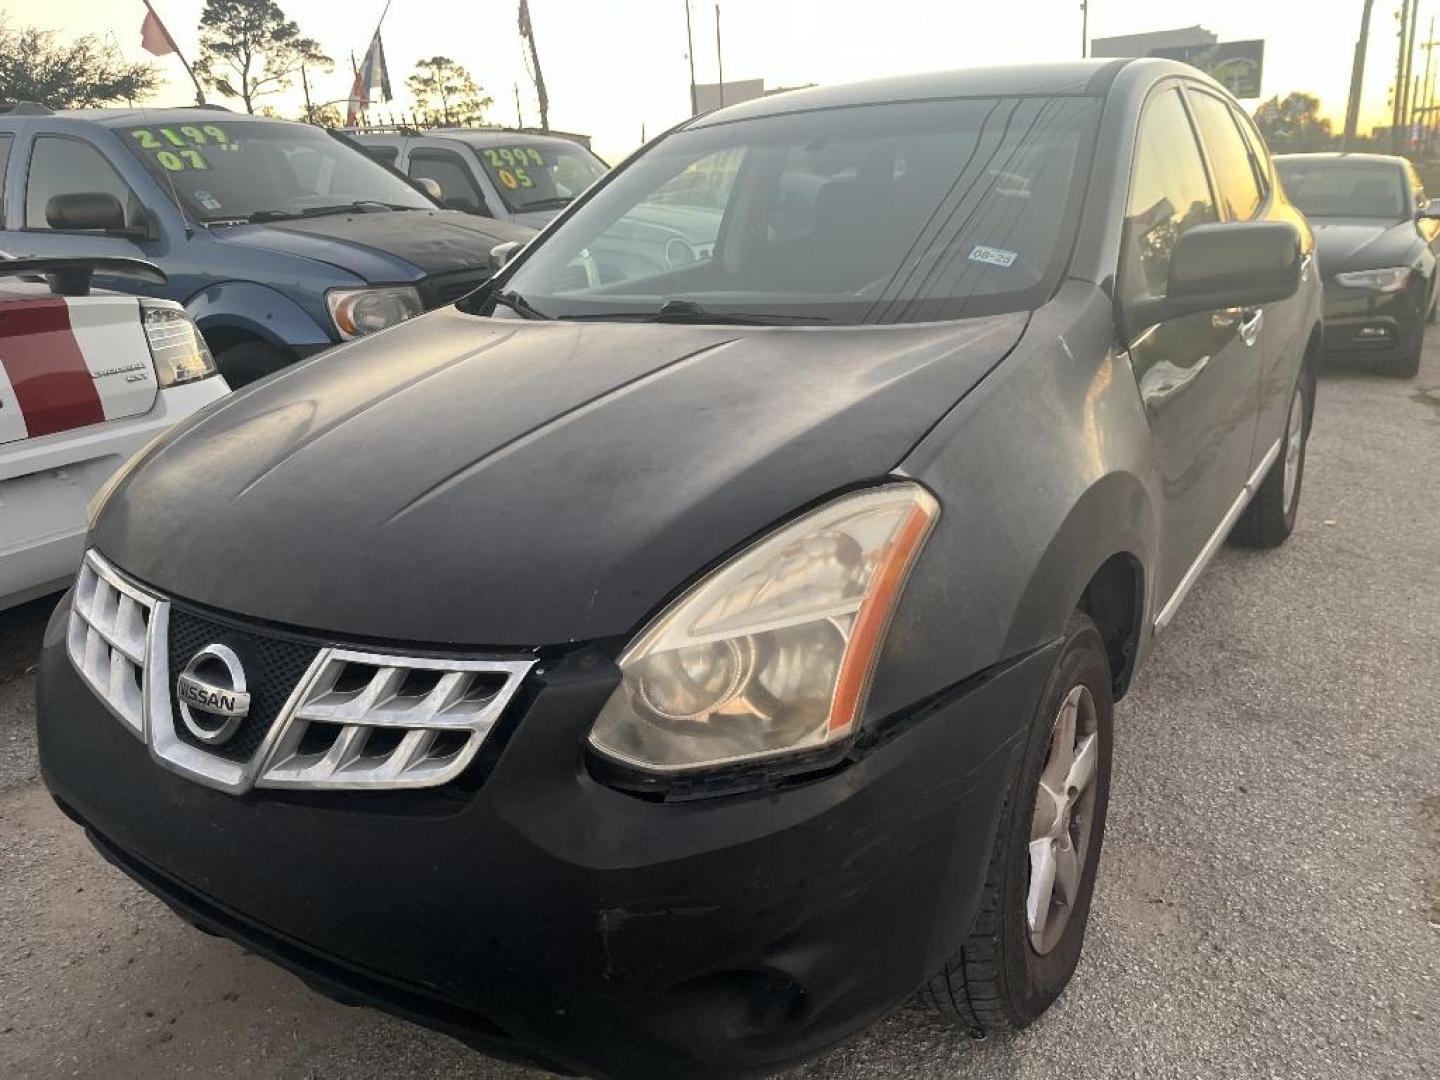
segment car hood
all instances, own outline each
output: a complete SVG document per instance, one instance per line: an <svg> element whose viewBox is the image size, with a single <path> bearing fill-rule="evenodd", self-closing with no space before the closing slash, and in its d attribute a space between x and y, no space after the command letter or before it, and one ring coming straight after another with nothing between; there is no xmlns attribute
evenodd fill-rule
<svg viewBox="0 0 1440 1080"><path fill-rule="evenodd" d="M514 321L474 317L450 307L333 351L238 393L161 444L118 486L96 525L91 542L115 564L165 593L223 610L348 638L505 647L542 645L629 633L686 581L748 539L809 504L848 486L885 477L937 420L1012 348L1027 322L1022 313L916 327L764 328Z"/></svg>
<svg viewBox="0 0 1440 1080"><path fill-rule="evenodd" d="M1322 273L1327 276L1349 270L1369 269L1408 264L1421 241L1412 222L1406 221L1395 223L1374 220L1312 217L1310 221L1315 237L1317 255Z"/></svg>
<svg viewBox="0 0 1440 1080"><path fill-rule="evenodd" d="M433 274L469 269L491 269L490 249L501 242L528 240L536 231L531 227L453 211L360 212L218 228L212 233L223 242L288 254L326 263L356 274L368 282L406 281Z"/></svg>

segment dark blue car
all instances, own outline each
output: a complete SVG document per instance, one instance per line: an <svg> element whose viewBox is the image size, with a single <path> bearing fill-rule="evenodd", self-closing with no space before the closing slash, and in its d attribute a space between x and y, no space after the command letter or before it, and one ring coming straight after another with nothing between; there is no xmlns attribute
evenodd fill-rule
<svg viewBox="0 0 1440 1080"><path fill-rule="evenodd" d="M529 227L442 209L394 171L372 160L347 140L308 125L201 108L53 111L24 103L0 111L0 250L16 256L104 255L143 258L163 267L169 284L157 287L120 277L96 279L104 288L146 292L182 302L201 328L224 376L238 386L336 343L373 332L462 296L492 274L492 247L534 235Z"/></svg>

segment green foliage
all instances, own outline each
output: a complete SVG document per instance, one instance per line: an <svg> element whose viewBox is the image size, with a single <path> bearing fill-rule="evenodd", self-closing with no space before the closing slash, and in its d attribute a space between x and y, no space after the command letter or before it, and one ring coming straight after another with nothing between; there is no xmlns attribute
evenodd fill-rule
<svg viewBox="0 0 1440 1080"><path fill-rule="evenodd" d="M147 96L157 84L157 74L152 64L127 62L114 45L90 34L69 42L59 42L56 32L32 27L14 28L0 14L0 100L30 100L56 109L104 106Z"/></svg>
<svg viewBox="0 0 1440 1080"><path fill-rule="evenodd" d="M1336 148L1339 138L1332 132L1330 120L1320 116L1320 102L1317 97L1301 92L1292 92L1283 99L1276 96L1260 104L1255 110L1254 120L1270 148L1274 153L1311 152Z"/></svg>
<svg viewBox="0 0 1440 1080"><path fill-rule="evenodd" d="M302 65L328 71L334 65L314 39L302 36L295 21L287 17L274 0L207 0L200 22L200 58L194 66L200 80L223 95L241 99L248 113L255 113L257 98L287 89Z"/></svg>
<svg viewBox="0 0 1440 1080"><path fill-rule="evenodd" d="M484 111L494 103L462 65L445 56L435 56L418 62L414 73L405 80L419 111L437 114L446 125L471 123L483 119Z"/></svg>

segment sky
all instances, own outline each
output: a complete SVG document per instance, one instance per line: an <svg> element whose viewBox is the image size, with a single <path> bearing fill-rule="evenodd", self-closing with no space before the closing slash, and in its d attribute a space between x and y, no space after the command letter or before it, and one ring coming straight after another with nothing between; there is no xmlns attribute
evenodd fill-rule
<svg viewBox="0 0 1440 1080"><path fill-rule="evenodd" d="M830 84L901 73L1078 57L1082 38L1080 0L722 0L721 23L725 79L763 78L768 86ZM529 0L554 128L591 134L596 151L612 162L690 113L684 0ZM1266 43L1262 96L1302 90L1318 95L1325 111L1341 128L1363 0L1090 0L1090 35L1098 37L1201 24L1224 40L1263 38ZM418 60L441 53L465 65L495 101L489 120L515 124L517 84L524 123L538 125L538 111L516 25L516 0L393 0L382 33L398 109L412 105L403 82ZM334 72L311 78L316 101L348 97L351 53L362 56L385 0L279 0L283 9L337 61ZM69 37L92 32L111 39L132 59L149 59L138 43L145 10L141 0L4 0L3 13L12 23L52 28ZM1361 126L1388 122L1387 92L1396 63L1399 0L1375 0ZM691 0L697 81L717 81L715 4L710 0ZM151 0L185 56L194 59L203 0ZM154 58L164 81L147 104L189 104L194 93L180 64L171 56ZM267 101L286 115L300 113L299 85ZM1440 16L1440 0L1420 0L1419 41L1426 42L1431 16ZM1414 72L1422 72L1425 52L1418 50Z"/></svg>

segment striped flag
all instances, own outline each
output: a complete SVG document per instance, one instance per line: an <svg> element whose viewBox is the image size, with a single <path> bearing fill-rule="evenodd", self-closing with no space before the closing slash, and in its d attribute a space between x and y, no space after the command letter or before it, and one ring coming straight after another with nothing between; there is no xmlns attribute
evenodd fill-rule
<svg viewBox="0 0 1440 1080"><path fill-rule="evenodd" d="M346 126L355 125L360 114L366 111L375 98L389 103L392 99L392 92L380 34L378 28L357 71L348 104Z"/></svg>

